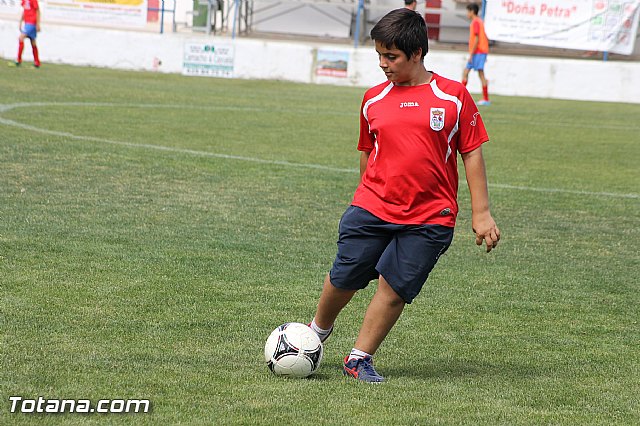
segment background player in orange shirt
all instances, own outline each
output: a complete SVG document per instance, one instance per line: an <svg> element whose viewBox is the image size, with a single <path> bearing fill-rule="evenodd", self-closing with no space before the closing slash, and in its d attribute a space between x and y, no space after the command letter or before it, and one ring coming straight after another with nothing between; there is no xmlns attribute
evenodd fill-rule
<svg viewBox="0 0 640 426"><path fill-rule="evenodd" d="M478 15L480 7L476 4L469 4L467 7L467 17L471 20L469 42L469 58L463 73L462 82L466 87L470 70L477 70L482 85L483 99L477 102L478 105L490 105L488 90L488 82L484 73L484 67L489 50L489 41L485 32L483 20Z"/></svg>

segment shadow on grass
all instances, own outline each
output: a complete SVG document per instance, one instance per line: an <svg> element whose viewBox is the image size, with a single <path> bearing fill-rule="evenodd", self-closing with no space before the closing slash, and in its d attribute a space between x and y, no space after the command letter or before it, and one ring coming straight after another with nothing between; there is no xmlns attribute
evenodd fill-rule
<svg viewBox="0 0 640 426"><path fill-rule="evenodd" d="M439 358L441 359L431 359L419 364L405 364L389 365L388 367L380 368L380 373L386 376L393 377L417 377L425 379L444 378L467 378L489 376L517 377L521 378L542 376L546 374L539 366L531 365L524 365L509 363L494 364L475 360Z"/></svg>
<svg viewBox="0 0 640 426"><path fill-rule="evenodd" d="M545 371L541 366L529 365L519 365L511 363L495 364L474 360L441 358L439 359L431 359L419 364L398 364L392 366L393 362L385 362L384 366L376 366L376 370L387 378L410 378L431 379L495 377L503 377L524 378L548 375L549 371ZM342 363L335 363L323 363L319 371L306 378L294 378L280 377L280 379L293 380L301 380L311 382L323 382L332 381L343 377Z"/></svg>

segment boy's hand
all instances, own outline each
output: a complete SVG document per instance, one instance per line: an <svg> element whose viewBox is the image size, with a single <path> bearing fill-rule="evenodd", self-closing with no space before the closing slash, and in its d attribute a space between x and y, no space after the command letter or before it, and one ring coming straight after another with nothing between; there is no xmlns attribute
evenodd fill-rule
<svg viewBox="0 0 640 426"><path fill-rule="evenodd" d="M476 244L480 246L484 239L486 246L486 251L489 252L496 247L500 239L500 232L495 222L489 213L480 217L474 216L472 220L472 229L476 236Z"/></svg>

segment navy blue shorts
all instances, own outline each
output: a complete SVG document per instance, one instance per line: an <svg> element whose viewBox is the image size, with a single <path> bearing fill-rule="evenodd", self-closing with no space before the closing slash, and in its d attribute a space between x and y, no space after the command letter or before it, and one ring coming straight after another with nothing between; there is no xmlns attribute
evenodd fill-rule
<svg viewBox="0 0 640 426"><path fill-rule="evenodd" d="M339 227L338 252L330 273L331 283L338 288L350 290L364 289L370 282L382 275L398 295L407 303L411 303L421 290L438 259L452 243L454 228L437 225L399 225L383 221L360 207L350 206L342 216Z"/></svg>

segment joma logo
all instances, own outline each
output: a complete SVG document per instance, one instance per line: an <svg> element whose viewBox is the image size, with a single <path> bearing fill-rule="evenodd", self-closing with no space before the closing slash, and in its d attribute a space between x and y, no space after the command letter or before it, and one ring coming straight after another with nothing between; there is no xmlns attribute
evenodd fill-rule
<svg viewBox="0 0 640 426"><path fill-rule="evenodd" d="M419 106L418 102L401 102L400 104L400 108L413 107L419 107Z"/></svg>

